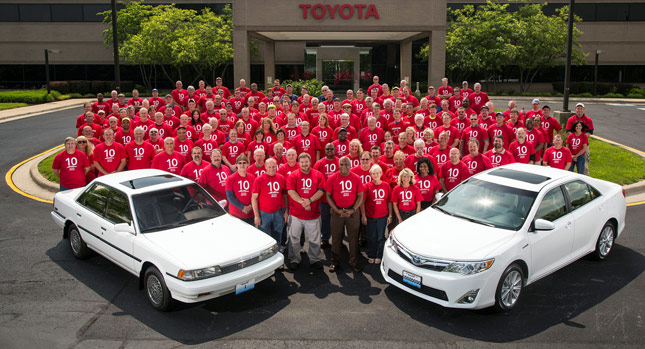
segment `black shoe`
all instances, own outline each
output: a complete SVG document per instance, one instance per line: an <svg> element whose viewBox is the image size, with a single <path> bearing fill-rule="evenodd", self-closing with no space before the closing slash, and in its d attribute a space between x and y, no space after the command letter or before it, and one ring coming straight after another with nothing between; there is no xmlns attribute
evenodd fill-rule
<svg viewBox="0 0 645 349"><path fill-rule="evenodd" d="M367 241L360 241L359 243L359 247L366 247L367 245Z"/></svg>
<svg viewBox="0 0 645 349"><path fill-rule="evenodd" d="M321 243L321 249L326 249L331 247L331 246L328 240L322 240Z"/></svg>
<svg viewBox="0 0 645 349"><path fill-rule="evenodd" d="M311 264L311 268L319 270L321 270L323 269L323 265L321 261L316 261L318 262L315 262Z"/></svg>
<svg viewBox="0 0 645 349"><path fill-rule="evenodd" d="M362 271L362 268L357 265L355 266L353 266L352 269L354 272L358 273Z"/></svg>
<svg viewBox="0 0 645 349"><path fill-rule="evenodd" d="M340 268L336 265L332 264L329 268L329 271L333 273L337 271Z"/></svg>
<svg viewBox="0 0 645 349"><path fill-rule="evenodd" d="M300 263L292 262L289 265L289 269L294 270L296 270L298 268L299 264Z"/></svg>

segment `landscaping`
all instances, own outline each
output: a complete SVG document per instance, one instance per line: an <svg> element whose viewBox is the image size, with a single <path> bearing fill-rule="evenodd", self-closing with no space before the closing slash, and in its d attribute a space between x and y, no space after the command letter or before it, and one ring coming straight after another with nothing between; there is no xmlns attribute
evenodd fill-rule
<svg viewBox="0 0 645 349"><path fill-rule="evenodd" d="M27 104L25 103L0 103L0 111L3 110L11 109L21 107L27 106Z"/></svg>
<svg viewBox="0 0 645 349"><path fill-rule="evenodd" d="M52 182L59 183L59 178L53 173L52 168L53 161L55 157L60 151L48 157L42 161L38 164L38 169L41 174L47 179ZM63 151L65 150L60 150Z"/></svg>

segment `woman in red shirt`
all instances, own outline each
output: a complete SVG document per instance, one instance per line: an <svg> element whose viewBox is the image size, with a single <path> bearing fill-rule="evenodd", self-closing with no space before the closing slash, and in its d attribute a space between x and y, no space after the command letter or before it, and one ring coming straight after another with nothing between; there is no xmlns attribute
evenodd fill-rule
<svg viewBox="0 0 645 349"><path fill-rule="evenodd" d="M423 201L421 203L421 209L423 210L429 207L435 200L435 194L442 189L440 184L434 172L433 166L428 158L423 157L417 161L417 166L419 174L415 177L416 184L419 188L423 197Z"/></svg>
<svg viewBox="0 0 645 349"><path fill-rule="evenodd" d="M587 150L589 142L585 132L587 128L585 124L581 121L576 121L573 126L574 132L569 134L566 141L566 146L570 149L572 158L572 162L569 171L573 171L576 166L578 174L584 174L585 161L585 154Z"/></svg>
<svg viewBox="0 0 645 349"><path fill-rule="evenodd" d="M94 144L90 141L84 136L80 136L76 138L77 149L84 153L87 157L90 163L89 170L85 175L86 183L89 183L96 178L96 169L94 163L93 150L94 152Z"/></svg>
<svg viewBox="0 0 645 349"><path fill-rule="evenodd" d="M415 183L414 175L410 169L405 168L399 173L398 180L398 185L393 189L390 200L393 204L393 210L397 219L396 224L389 230L391 231L394 227L415 214L421 211L421 201L424 199L418 187L414 185Z"/></svg>
<svg viewBox="0 0 645 349"><path fill-rule="evenodd" d="M362 224L367 226L368 263L372 264L381 262L385 238L385 229L392 220L392 203L388 201L391 190L389 184L382 181L382 168L378 165L373 165L369 171L372 180L365 185L365 199L361 208Z"/></svg>

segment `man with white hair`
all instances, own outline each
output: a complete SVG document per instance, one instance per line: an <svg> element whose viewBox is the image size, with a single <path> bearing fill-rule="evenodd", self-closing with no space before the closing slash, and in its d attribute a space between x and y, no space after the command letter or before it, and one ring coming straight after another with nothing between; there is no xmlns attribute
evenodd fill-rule
<svg viewBox="0 0 645 349"><path fill-rule="evenodd" d="M175 151L175 141L172 137L168 137L164 139L164 151L157 154L153 159L152 164L152 168L161 170L175 174L179 175L185 163L186 157L178 152Z"/></svg>
<svg viewBox="0 0 645 349"><path fill-rule="evenodd" d="M282 233L288 218L288 200L286 188L286 179L276 171L278 166L275 159L269 159L265 162L266 172L256 177L252 187L252 205L254 216L254 223L256 227L275 239L279 245L282 241Z"/></svg>
<svg viewBox="0 0 645 349"><path fill-rule="evenodd" d="M152 161L156 153L156 151L152 144L144 141L145 130L140 125L134 129L134 140L126 144L125 147L128 159L128 170L147 169L151 167Z"/></svg>
<svg viewBox="0 0 645 349"><path fill-rule="evenodd" d="M114 131L111 129L107 129L103 132L104 142L96 146L93 153L94 157L94 164L99 172L99 176L101 176L116 172L121 172L127 164L127 154L123 145L114 141Z"/></svg>
<svg viewBox="0 0 645 349"><path fill-rule="evenodd" d="M265 151L262 149L256 149L253 154L254 163L248 167L247 171L255 176L256 178L262 174L266 173L265 163L266 155Z"/></svg>

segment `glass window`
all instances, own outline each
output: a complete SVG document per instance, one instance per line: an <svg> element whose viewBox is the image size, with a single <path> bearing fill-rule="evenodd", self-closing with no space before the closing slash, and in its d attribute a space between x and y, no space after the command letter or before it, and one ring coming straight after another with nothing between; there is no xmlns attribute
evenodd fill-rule
<svg viewBox="0 0 645 349"><path fill-rule="evenodd" d="M18 22L20 19L19 13L19 9L17 4L0 4L0 22Z"/></svg>
<svg viewBox="0 0 645 349"><path fill-rule="evenodd" d="M108 187L101 184L96 184L81 198L82 202L78 201L82 204L99 215L104 217L105 208L108 196L110 190Z"/></svg>
<svg viewBox="0 0 645 349"><path fill-rule="evenodd" d="M581 181L573 181L575 182L565 183L564 187L569 197L571 204L571 209L574 210L584 205L592 200L592 195L587 184Z"/></svg>
<svg viewBox="0 0 645 349"><path fill-rule="evenodd" d="M592 3L576 3L574 6L574 13L581 18L583 22L588 21L596 21L596 4Z"/></svg>
<svg viewBox="0 0 645 349"><path fill-rule="evenodd" d="M46 4L20 4L20 16L21 21L26 22L47 22L51 21L50 5Z"/></svg>
<svg viewBox="0 0 645 349"><path fill-rule="evenodd" d="M627 21L628 17L628 4L624 3L615 3L611 4L607 3L598 3L597 6L596 21Z"/></svg>
<svg viewBox="0 0 645 349"><path fill-rule="evenodd" d="M107 219L116 224L121 223L131 223L131 213L127 196L123 193L116 190L112 190L109 200L107 205L106 214Z"/></svg>
<svg viewBox="0 0 645 349"><path fill-rule="evenodd" d="M548 192L544 197L540 205L536 214L535 219L544 219L552 222L563 216L567 213L566 202L564 196L560 187L557 187Z"/></svg>
<svg viewBox="0 0 645 349"><path fill-rule="evenodd" d="M79 22L83 21L83 9L81 4L51 4L51 11L52 21L57 22Z"/></svg>
<svg viewBox="0 0 645 349"><path fill-rule="evenodd" d="M100 12L111 10L111 6L108 4L83 4L83 20L87 22L103 22L103 17L96 14Z"/></svg>
<svg viewBox="0 0 645 349"><path fill-rule="evenodd" d="M628 5L630 6L629 13L629 20L632 21L645 21L645 3L633 3Z"/></svg>

